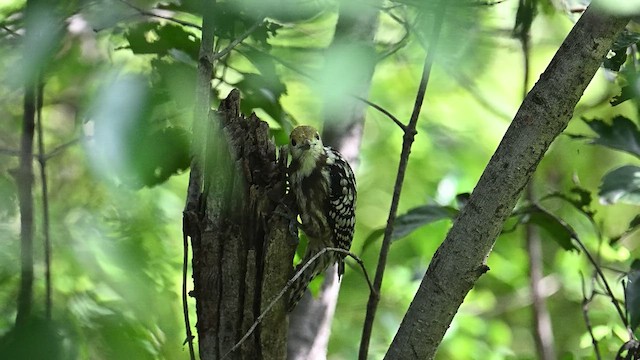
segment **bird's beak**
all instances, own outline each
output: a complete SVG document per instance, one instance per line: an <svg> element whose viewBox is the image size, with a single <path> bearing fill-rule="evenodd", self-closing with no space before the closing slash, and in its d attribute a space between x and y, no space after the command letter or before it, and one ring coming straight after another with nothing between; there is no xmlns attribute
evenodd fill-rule
<svg viewBox="0 0 640 360"><path fill-rule="evenodd" d="M303 144L301 145L301 149L306 150L310 149L311 145L311 144L309 140L305 140Z"/></svg>

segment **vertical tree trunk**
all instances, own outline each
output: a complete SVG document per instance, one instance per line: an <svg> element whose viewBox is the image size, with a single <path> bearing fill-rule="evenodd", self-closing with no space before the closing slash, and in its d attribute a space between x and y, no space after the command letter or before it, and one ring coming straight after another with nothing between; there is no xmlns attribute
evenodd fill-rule
<svg viewBox="0 0 640 360"><path fill-rule="evenodd" d="M198 319L197 326L201 359L220 359L237 343L279 291L284 287L291 274L295 242L289 229L289 220L275 212L284 197L286 159L276 159L276 146L270 141L269 126L253 115L247 118L240 114L239 94L235 89L221 104L219 110L209 116L206 138L206 150L202 165L204 189L197 212L196 229L192 235L194 290ZM281 299L268 314L257 329L238 349L229 355L228 359L283 359L286 353L287 320L284 301Z"/></svg>

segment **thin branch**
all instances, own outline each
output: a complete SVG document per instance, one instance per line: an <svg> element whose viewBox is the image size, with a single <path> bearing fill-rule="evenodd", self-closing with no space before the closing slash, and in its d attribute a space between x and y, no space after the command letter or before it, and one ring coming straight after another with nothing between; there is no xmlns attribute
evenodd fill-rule
<svg viewBox="0 0 640 360"><path fill-rule="evenodd" d="M188 260L189 251L188 232L186 228L187 224L193 224L195 221L188 222L187 220L183 220L183 258L182 281L182 302L186 333L186 338L184 343L188 343L190 358L191 360L195 360L195 353L193 345L193 341L194 337L192 333L190 322L189 313L187 284ZM185 217L188 216L185 212Z"/></svg>
<svg viewBox="0 0 640 360"><path fill-rule="evenodd" d="M322 255L329 251L341 253L354 259L359 264L362 269L371 291L375 291L369 277L363 262L358 256L344 249L338 248L327 247L320 250L303 265L300 268L294 275L285 285L283 288L267 306L243 336L222 358L224 360L241 346L251 335L264 318L277 302L283 297L293 284L304 272L311 265Z"/></svg>
<svg viewBox="0 0 640 360"><path fill-rule="evenodd" d="M622 321L625 327L630 334L630 338L633 339L633 334L630 330L630 327L627 319L619 304L619 301L615 297L611 288L608 283L600 266L599 265L587 249L583 242L578 238L574 236L574 239L594 267L596 272L602 283L605 288L607 294L610 298L616 309L620 318Z"/></svg>
<svg viewBox="0 0 640 360"><path fill-rule="evenodd" d="M163 15L148 11L138 7L124 0L119 1L123 3L136 11L141 15L163 19L168 21L173 22L186 27L190 27L201 31L202 27L198 25L185 21L168 16Z"/></svg>
<svg viewBox="0 0 640 360"><path fill-rule="evenodd" d="M16 37L21 37L22 35L8 27L6 24L2 24L0 27L1 28L10 34Z"/></svg>
<svg viewBox="0 0 640 360"><path fill-rule="evenodd" d="M583 274L580 272L581 281L583 297L582 306L582 312L585 323L586 326L591 338L597 360L601 360L600 352L598 347L598 343L594 335L593 330L588 313L588 309L589 305L592 300L594 295L593 291L587 299L586 293L587 293L585 281Z"/></svg>
<svg viewBox="0 0 640 360"><path fill-rule="evenodd" d="M446 0L440 1L440 9L436 15L429 49L425 60L421 79L416 96L413 111L407 129L404 134L403 146L401 155L395 184L394 191L384 236L380 252L374 283L375 292L371 292L367 305L367 308L360 346L359 355L359 360L366 360L368 354L369 346L375 314L379 300L379 294L381 287L388 254L391 242L391 237L397 213L398 206L406 169L412 144L416 133L416 127L430 76L431 69L434 61L441 30L444 21L446 5Z"/></svg>
<svg viewBox="0 0 640 360"><path fill-rule="evenodd" d="M0 155L11 156L15 157L19 157L21 154L22 153L18 150L7 148L0 148Z"/></svg>
<svg viewBox="0 0 640 360"><path fill-rule="evenodd" d="M265 20L261 15L259 20L256 22L248 29L242 34L238 37L233 40L229 45L220 51L215 53L212 58L212 62L224 56L234 49L238 45L244 41L247 38L256 30L262 25L264 24Z"/></svg>
<svg viewBox="0 0 640 360"><path fill-rule="evenodd" d="M79 137L57 146L43 157L44 161L47 161L63 152L65 150L69 147L72 146L85 139L89 139L90 137L83 136L79 136Z"/></svg>
<svg viewBox="0 0 640 360"><path fill-rule="evenodd" d="M212 60L214 45L214 32L215 26L211 9L206 8L202 20L202 30L200 47L198 57L197 78L196 82L194 108L192 122L191 162L184 214L195 214L198 208L199 198L202 192L203 176L203 165L205 146L205 129L211 106L211 81L213 70ZM189 344L190 356L192 360L196 357L193 347L193 337L188 316L188 304L185 294L188 259L188 244L183 247L183 289L182 300L185 311L186 339ZM185 215L183 219L183 244L187 237L191 237L192 244L200 235L200 231L196 234L194 229L197 225L197 220ZM199 341L201 356L206 356L202 351L203 342ZM211 7L216 1L212 1L207 3ZM200 300L196 297L196 309ZM202 337L203 333L198 333Z"/></svg>
<svg viewBox="0 0 640 360"><path fill-rule="evenodd" d="M47 154L42 155L38 154L34 154L33 158L38 161L41 156L45 162L58 155L67 148L85 139L92 139L88 136L81 136L77 138L72 140L71 140L56 147L51 151ZM18 150L7 148L0 148L0 155L11 156L20 156L21 152Z"/></svg>
<svg viewBox="0 0 640 360"><path fill-rule="evenodd" d="M37 103L36 118L36 128L38 136L38 161L40 169L42 193L43 229L44 240L45 274L45 312L47 321L52 319L52 297L51 274L51 253L50 222L49 212L48 189L46 166L42 119L43 96L44 90L44 85L41 80L38 86L36 102Z"/></svg>
<svg viewBox="0 0 640 360"><path fill-rule="evenodd" d="M353 95L355 98L374 108L388 117L406 133L408 130L407 126L406 126L392 114L388 111L382 107L366 99L356 95Z"/></svg>

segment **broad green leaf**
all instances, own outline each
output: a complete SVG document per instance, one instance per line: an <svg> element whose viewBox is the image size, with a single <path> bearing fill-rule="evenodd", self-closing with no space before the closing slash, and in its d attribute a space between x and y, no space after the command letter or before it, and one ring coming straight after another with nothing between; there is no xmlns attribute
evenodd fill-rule
<svg viewBox="0 0 640 360"><path fill-rule="evenodd" d="M619 202L636 205L640 205L640 167L631 165L627 165L616 169L606 174L603 178L599 190L600 201L605 204L613 204Z"/></svg>
<svg viewBox="0 0 640 360"><path fill-rule="evenodd" d="M583 119L592 130L599 135L593 139L592 144L602 145L614 149L630 153L640 158L640 133L635 123L627 118L622 116L616 116L610 125L601 120L595 119L590 121Z"/></svg>
<svg viewBox="0 0 640 360"><path fill-rule="evenodd" d="M571 204L575 208L586 216L591 218L595 215L595 211L589 207L592 200L591 192L586 189L576 186L570 190L570 194L567 194L559 192L555 192L545 196L541 198L541 202L547 199L556 198L561 199Z"/></svg>
<svg viewBox="0 0 640 360"><path fill-rule="evenodd" d="M425 225L444 219L454 219L458 214L458 210L450 206L432 205L426 205L414 208L410 210L396 219L393 232L392 239L396 240L405 237L417 229Z"/></svg>
<svg viewBox="0 0 640 360"><path fill-rule="evenodd" d="M362 251L363 252L373 243L378 240L378 238L382 237L384 233L385 228L380 228L373 231L368 235L363 244Z"/></svg>
<svg viewBox="0 0 640 360"><path fill-rule="evenodd" d="M129 43L129 47L134 54L156 54L160 56L170 54L171 51L180 51L186 54L195 61L197 61L200 44L200 40L193 34L187 31L183 27L173 24L143 23L129 29L126 34L126 38Z"/></svg>
<svg viewBox="0 0 640 360"><path fill-rule="evenodd" d="M640 260L636 259L632 264L631 269L627 275L627 283L625 289L625 302L630 321L631 330L634 331L640 324Z"/></svg>
<svg viewBox="0 0 640 360"><path fill-rule="evenodd" d="M458 210L450 206L432 205L424 205L412 209L396 218L394 225L394 230L391 237L393 241L403 238L419 228L428 224L444 219L453 219L458 215ZM383 235L385 230L384 227L373 231L365 240L363 246L363 251L367 249L370 245Z"/></svg>
<svg viewBox="0 0 640 360"><path fill-rule="evenodd" d="M516 213L521 216L521 223L528 223L536 225L542 229L557 243L565 250L577 250L571 239L578 238L575 232L569 224L537 205L532 205L516 211Z"/></svg>
<svg viewBox="0 0 640 360"><path fill-rule="evenodd" d="M624 30L618 37L614 42L612 49L616 50L619 49L625 49L630 46L634 45L640 42L640 33L627 30Z"/></svg>
<svg viewBox="0 0 640 360"><path fill-rule="evenodd" d="M626 101L635 97L635 91L633 86L626 85L628 86L623 86L619 95L613 97L610 102L611 105L614 106L618 105Z"/></svg>
<svg viewBox="0 0 640 360"><path fill-rule="evenodd" d="M622 238L630 234L635 231L639 226L640 228L640 215L636 215L630 222L627 228L622 234L615 236L611 237L610 241L610 244L614 244L616 243Z"/></svg>

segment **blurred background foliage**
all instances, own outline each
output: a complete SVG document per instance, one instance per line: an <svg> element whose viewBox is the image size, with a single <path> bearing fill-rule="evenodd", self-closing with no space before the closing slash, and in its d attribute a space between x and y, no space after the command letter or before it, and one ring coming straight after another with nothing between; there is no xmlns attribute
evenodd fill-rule
<svg viewBox="0 0 640 360"><path fill-rule="evenodd" d="M305 123L322 127L323 104L349 97L359 63L377 61L369 99L406 121L410 114L428 39L433 7L429 2L402 0L379 2L380 24L375 37L376 52L356 51L347 46L332 48L331 66L324 66L338 14L338 0L219 1L209 6L198 0L171 1L125 0L42 2L7 0L0 3L0 237L0 349L18 358L187 359L180 296L182 255L181 216L188 179L190 129L203 10L216 12L216 51L228 51L216 61L212 107L234 87L241 90L244 112L254 111L271 126L276 141L283 145L292 126ZM593 267L582 252L564 249L576 247L570 238L577 235L602 266L618 300L625 297L621 279L640 255L638 226L638 102L635 69L638 38L632 32L592 81L566 132L554 142L535 175L533 186L536 202L554 216L523 211L499 239L488 261L490 268L467 297L439 349L439 359L535 359L527 254L521 222L541 226L544 273L542 291L550 311L557 354L562 359L593 358L593 347L583 316L583 300L602 284L592 280ZM529 28L529 87L543 70L571 28L584 2L534 1L527 21L515 0L494 3L452 1L412 151L400 206L401 220L392 246L370 353L373 360L383 357L435 251L444 237L458 208L456 194L471 192L521 102L524 83L524 54L513 29ZM52 244L52 321L46 321L40 174L36 171L35 187L36 216L34 320L27 330L14 330L20 269L19 218L15 181L10 174L18 165L24 82L41 77L44 85L42 116L48 175ZM403 133L384 115L369 107L357 174L359 195L356 234L352 249L373 272L389 207ZM329 359L355 359L369 291L360 271L351 269L344 276L329 346ZM629 338L608 297L596 295L589 305L589 316L602 353L610 356ZM232 41L245 37L244 41L227 50ZM627 296L638 302L637 292L627 291ZM608 101L622 92L614 108Z"/></svg>

